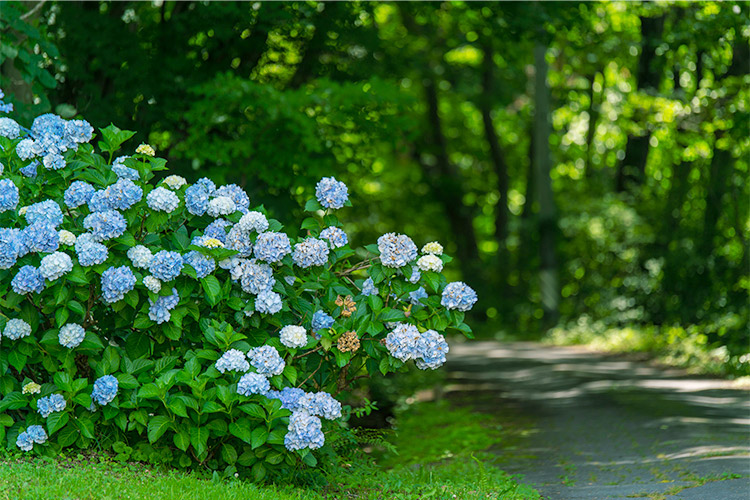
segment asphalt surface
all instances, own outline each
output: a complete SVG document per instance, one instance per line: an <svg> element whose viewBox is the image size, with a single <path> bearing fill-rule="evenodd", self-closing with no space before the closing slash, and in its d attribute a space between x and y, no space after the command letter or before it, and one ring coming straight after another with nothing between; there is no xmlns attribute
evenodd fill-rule
<svg viewBox="0 0 750 500"><path fill-rule="evenodd" d="M545 500L620 500L636 498L659 500L750 500L750 393L730 381L691 376L682 371L592 352L582 347L556 347L530 342L469 342L452 346L448 358L448 378L444 395L458 404L470 404L481 411L497 414L499 422L505 422L511 436L508 441L494 449L504 470L523 475L522 481L537 488Z"/></svg>

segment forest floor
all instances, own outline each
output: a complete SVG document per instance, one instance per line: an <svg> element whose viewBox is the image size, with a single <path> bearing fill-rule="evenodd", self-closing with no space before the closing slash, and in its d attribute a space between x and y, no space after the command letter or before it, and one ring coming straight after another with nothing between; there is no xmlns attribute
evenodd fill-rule
<svg viewBox="0 0 750 500"><path fill-rule="evenodd" d="M682 371L611 355L595 353L583 347L557 347L529 342L470 342L452 345L448 361L448 377L443 396L458 405L466 404L480 411L493 414L511 432L505 443L493 447L505 471L526 476L522 481L538 489L545 500L614 500L640 498L656 500L747 500L750 496L750 393L731 381L689 375Z"/></svg>

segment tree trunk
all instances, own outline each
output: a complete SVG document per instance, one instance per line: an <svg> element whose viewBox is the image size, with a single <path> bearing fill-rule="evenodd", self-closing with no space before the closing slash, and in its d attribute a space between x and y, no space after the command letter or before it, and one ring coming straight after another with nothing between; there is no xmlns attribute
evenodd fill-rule
<svg viewBox="0 0 750 500"><path fill-rule="evenodd" d="M586 151L586 155L584 171L584 177L590 180L593 176L593 164L594 142L596 129L599 116L599 104L595 102L596 96L595 88L596 84L597 72L592 77L588 92L589 102L589 107L588 112L589 118L586 141L587 146Z"/></svg>
<svg viewBox="0 0 750 500"><path fill-rule="evenodd" d="M466 276L470 276L478 267L479 252L473 225L473 216L469 208L463 204L464 191L459 172L449 160L446 141L442 129L442 124L439 114L439 104L437 92L434 82L431 78L425 78L424 87L427 109L427 120L430 130L430 151L435 157L435 163L434 167L421 162L426 178L436 197L441 203L444 209L453 233L456 238L458 257L463 271Z"/></svg>
<svg viewBox="0 0 750 500"><path fill-rule="evenodd" d="M636 91L648 90L654 93L658 88L662 74L656 50L662 38L665 16L656 17L640 17L642 38L641 49L636 78ZM619 165L616 180L616 191L621 192L626 191L632 186L641 184L645 176L645 169L649 154L651 133L648 127L648 123L644 123L644 131L639 135L629 134L625 150L625 156ZM648 120L645 116L644 122Z"/></svg>
<svg viewBox="0 0 750 500"><path fill-rule="evenodd" d="M535 81L534 142L535 146L534 159L536 194L539 205L540 271L540 290L545 324L550 326L556 322L559 316L560 291L557 264L556 247L557 219L550 174L551 160L549 143L550 131L550 95L547 78L546 46L538 43L534 49L535 65Z"/></svg>
<svg viewBox="0 0 750 500"><path fill-rule="evenodd" d="M494 85L494 70L493 53L491 45L487 43L484 47L484 58L482 76L482 94L479 99L486 140L489 147L490 157L496 176L497 189L499 193L499 199L495 207L495 236L498 246L498 265L500 284L504 287L507 283L507 266L508 262L506 241L508 233L509 210L507 201L509 180L507 163L491 115Z"/></svg>

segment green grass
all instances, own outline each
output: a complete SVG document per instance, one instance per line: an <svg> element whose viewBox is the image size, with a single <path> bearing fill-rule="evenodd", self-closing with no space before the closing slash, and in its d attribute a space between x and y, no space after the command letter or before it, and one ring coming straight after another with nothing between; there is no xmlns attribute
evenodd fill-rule
<svg viewBox="0 0 750 500"><path fill-rule="evenodd" d="M18 456L5 460L0 469L0 500L11 499L15 500L47 498L85 500L129 499L170 500L210 499L215 500L252 499L296 500L347 499L360 500L467 499L537 500L540 496L530 487L520 484L495 466L497 459L485 450L503 440L503 432L491 416L474 413L465 408L454 408L445 403L418 403L399 413L397 432L384 446L369 446L371 453L356 453L327 474L328 485L312 489L255 485L241 481L213 481L201 478L197 474L150 468L140 464L120 464L103 457L46 459Z"/></svg>

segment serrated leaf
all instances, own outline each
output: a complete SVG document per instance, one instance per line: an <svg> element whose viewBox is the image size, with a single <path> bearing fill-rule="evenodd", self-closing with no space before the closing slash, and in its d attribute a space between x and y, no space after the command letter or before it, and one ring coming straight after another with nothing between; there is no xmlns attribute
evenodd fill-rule
<svg viewBox="0 0 750 500"><path fill-rule="evenodd" d="M151 418L149 422L147 430L147 434L149 442L153 443L157 441L171 426L172 422L166 417L159 415Z"/></svg>

